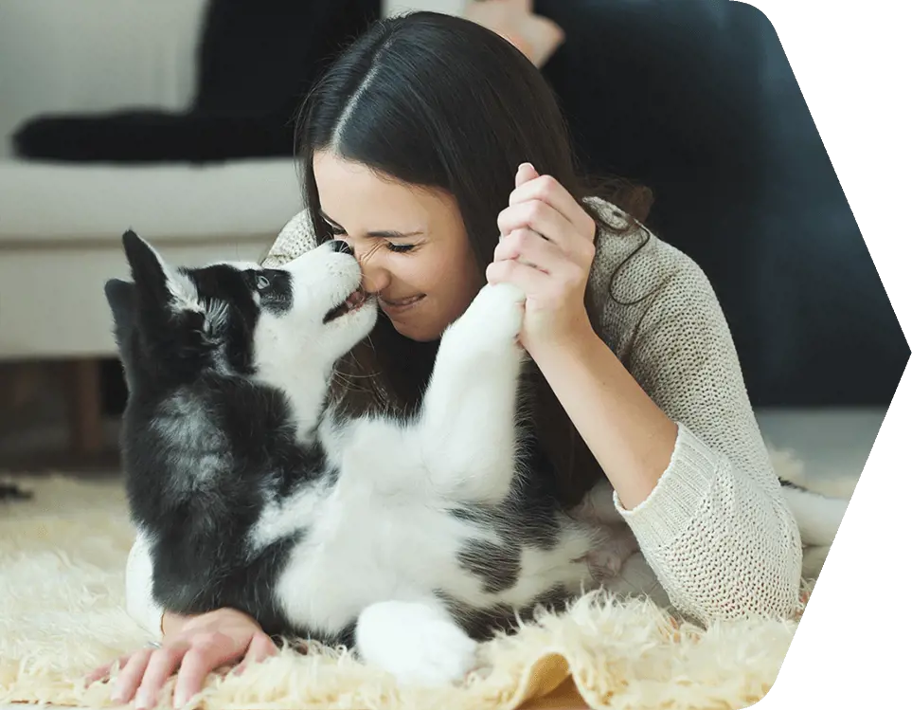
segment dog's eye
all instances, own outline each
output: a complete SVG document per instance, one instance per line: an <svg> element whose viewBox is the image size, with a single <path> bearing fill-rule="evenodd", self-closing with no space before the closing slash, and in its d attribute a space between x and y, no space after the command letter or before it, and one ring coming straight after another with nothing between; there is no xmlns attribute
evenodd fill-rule
<svg viewBox="0 0 912 710"><path fill-rule="evenodd" d="M268 288L270 284L269 279L263 275L259 275L256 279L256 285L258 290L264 290Z"/></svg>

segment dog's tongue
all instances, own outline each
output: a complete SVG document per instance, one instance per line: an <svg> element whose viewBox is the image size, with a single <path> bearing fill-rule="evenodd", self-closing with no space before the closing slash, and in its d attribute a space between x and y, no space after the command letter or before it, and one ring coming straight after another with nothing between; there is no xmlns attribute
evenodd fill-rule
<svg viewBox="0 0 912 710"><path fill-rule="evenodd" d="M345 303L348 309L353 309L359 305L365 300L366 296L365 292L360 288L354 292L346 299Z"/></svg>

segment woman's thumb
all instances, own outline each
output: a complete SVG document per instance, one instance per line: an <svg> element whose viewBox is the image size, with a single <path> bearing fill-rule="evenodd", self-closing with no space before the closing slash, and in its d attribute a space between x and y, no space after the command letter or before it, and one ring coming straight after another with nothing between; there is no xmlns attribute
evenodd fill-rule
<svg viewBox="0 0 912 710"><path fill-rule="evenodd" d="M525 162L518 167L515 179L515 186L517 187L540 176L531 163Z"/></svg>

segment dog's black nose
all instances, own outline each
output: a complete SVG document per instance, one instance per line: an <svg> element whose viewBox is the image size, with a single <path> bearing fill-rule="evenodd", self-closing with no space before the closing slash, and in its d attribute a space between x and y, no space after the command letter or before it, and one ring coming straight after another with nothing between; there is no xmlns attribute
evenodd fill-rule
<svg viewBox="0 0 912 710"><path fill-rule="evenodd" d="M329 242L331 246L334 251L344 253L350 255L355 255L348 243L342 240L333 240Z"/></svg>

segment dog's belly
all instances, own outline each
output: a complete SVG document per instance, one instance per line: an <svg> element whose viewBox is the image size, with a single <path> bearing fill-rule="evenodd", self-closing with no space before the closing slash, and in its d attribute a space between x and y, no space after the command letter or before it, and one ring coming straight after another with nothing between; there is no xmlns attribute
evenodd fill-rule
<svg viewBox="0 0 912 710"><path fill-rule="evenodd" d="M489 543L488 548L511 544L515 550L518 540L502 540L492 527L453 512L452 501L439 498L422 485L403 485L394 474L413 482L425 479L419 472L381 471L375 467L371 477L344 475L335 483L315 484L268 508L251 536L255 547L267 545L294 530L307 530L291 551L274 588L276 603L293 626L298 630L331 637L350 627L364 608L379 601L425 599L439 593L467 607L483 609L500 605L519 608L559 586L574 594L589 582L588 566L583 559L591 547L591 538L579 527L569 524L549 550L530 545L520 548L517 573L506 585L492 586L491 578L467 565L463 552L477 542ZM480 567L499 562L483 554Z"/></svg>
<svg viewBox="0 0 912 710"><path fill-rule="evenodd" d="M354 505L351 499L342 504L327 501L306 537L292 551L276 587L277 602L294 627L333 636L351 625L365 607L380 601L428 599L438 592L470 608L483 609L501 605L520 608L558 587L573 595L591 583L587 564L583 558L590 547L589 537L578 531L566 531L554 548L545 550L529 547L522 550L519 576L510 587L494 592L485 588L485 579L469 571L459 560L459 552L474 541L502 542L491 532L464 522L441 507L399 504L394 499L381 504Z"/></svg>
<svg viewBox="0 0 912 710"><path fill-rule="evenodd" d="M427 596L439 588L462 598L472 598L481 595L481 583L459 566L457 552L467 539L479 536L479 531L441 508L390 499L362 498L342 501L334 494L321 505L304 539L293 548L276 586L277 601L294 626L332 634L337 633L353 622L361 610L372 603L394 599L405 600Z"/></svg>

